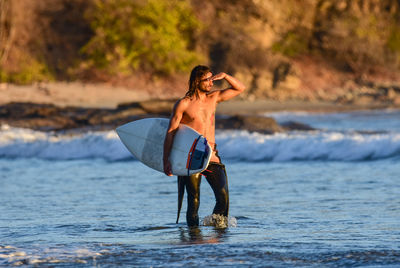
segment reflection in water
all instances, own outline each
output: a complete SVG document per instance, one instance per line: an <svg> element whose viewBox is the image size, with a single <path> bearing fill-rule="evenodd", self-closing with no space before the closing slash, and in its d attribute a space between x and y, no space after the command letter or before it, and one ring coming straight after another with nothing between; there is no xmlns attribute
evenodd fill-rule
<svg viewBox="0 0 400 268"><path fill-rule="evenodd" d="M213 228L213 232L211 232L211 235L206 235L208 236L203 235L201 229L198 227L181 227L179 228L180 234L180 239L183 244L217 244L224 241L224 238L226 238L227 230L227 228Z"/></svg>

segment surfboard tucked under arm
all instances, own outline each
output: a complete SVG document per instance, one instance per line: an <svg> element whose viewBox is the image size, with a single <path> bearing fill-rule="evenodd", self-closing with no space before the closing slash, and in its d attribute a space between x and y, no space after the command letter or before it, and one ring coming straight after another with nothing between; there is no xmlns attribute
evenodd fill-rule
<svg viewBox="0 0 400 268"><path fill-rule="evenodd" d="M163 152L165 136L169 123L169 119L159 118L149 118L131 122L117 128L116 131L123 143L132 154L139 160L146 165L163 173ZM175 135L173 144L170 155L170 160L172 167L172 174L179 176L186 176L201 172L208 166L212 153L212 149L205 138L196 131L188 126L181 124Z"/></svg>

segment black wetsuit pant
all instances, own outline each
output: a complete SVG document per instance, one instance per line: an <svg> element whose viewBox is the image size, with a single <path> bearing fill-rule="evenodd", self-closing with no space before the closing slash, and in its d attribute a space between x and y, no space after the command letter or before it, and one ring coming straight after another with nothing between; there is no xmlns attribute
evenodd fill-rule
<svg viewBox="0 0 400 268"><path fill-rule="evenodd" d="M186 218L188 226L198 226L199 222L198 211L200 203L200 187L202 173L205 176L213 191L215 196L216 202L213 212L213 214L217 214L225 216L228 216L229 206L229 201L228 182L225 167L222 163L211 162L210 163L206 170L201 173L190 175L192 176L179 176L177 181L183 180L186 188L187 196L187 209Z"/></svg>

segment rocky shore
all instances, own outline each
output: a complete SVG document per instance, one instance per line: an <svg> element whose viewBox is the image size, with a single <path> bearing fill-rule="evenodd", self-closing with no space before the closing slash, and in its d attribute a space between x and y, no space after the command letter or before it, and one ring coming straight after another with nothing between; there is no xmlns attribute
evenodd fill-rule
<svg viewBox="0 0 400 268"><path fill-rule="evenodd" d="M13 127L26 128L43 131L64 131L87 130L109 130L128 122L149 117L169 117L172 107L176 100L149 100L122 104L115 108L93 108L71 107L59 107L52 104L42 104L18 102L13 102L0 106L0 125L8 125ZM290 130L311 130L311 127L297 122L288 122L281 126L272 118L261 116L256 113L246 113L243 109L241 114L239 110L234 115L226 106L221 109L227 113L217 113L216 129L238 129L251 131L255 131L268 134Z"/></svg>
<svg viewBox="0 0 400 268"><path fill-rule="evenodd" d="M105 85L88 85L76 83L57 83L53 84L27 86L1 85L0 90L0 125L6 125L43 131L108 130L131 121L149 117L169 117L173 106L179 96L184 93L177 91L157 91L135 90L124 88L117 88ZM265 133L272 133L290 130L309 130L313 128L296 122L286 122L280 126L273 118L265 117L265 114L270 112L297 111L316 112L320 113L378 109L400 109L400 87L395 87L391 84L385 86L367 85L371 88L374 86L375 90L361 90L354 92L349 90L345 98L333 100L326 98L319 100L288 100L282 101L271 99L261 98L253 100L238 98L218 105L216 125L216 129L243 129Z"/></svg>

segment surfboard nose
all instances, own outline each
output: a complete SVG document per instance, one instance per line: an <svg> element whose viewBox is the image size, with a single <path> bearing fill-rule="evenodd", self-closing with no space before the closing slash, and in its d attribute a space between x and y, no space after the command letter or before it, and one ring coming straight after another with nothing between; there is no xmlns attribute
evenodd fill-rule
<svg viewBox="0 0 400 268"><path fill-rule="evenodd" d="M125 132L129 132L129 129L132 128L129 123L122 125L118 127L115 129L118 135L119 134Z"/></svg>
<svg viewBox="0 0 400 268"><path fill-rule="evenodd" d="M117 134L120 138L121 141L123 141L128 138L128 134L129 135L125 125L123 125L121 126L116 128L115 130Z"/></svg>

